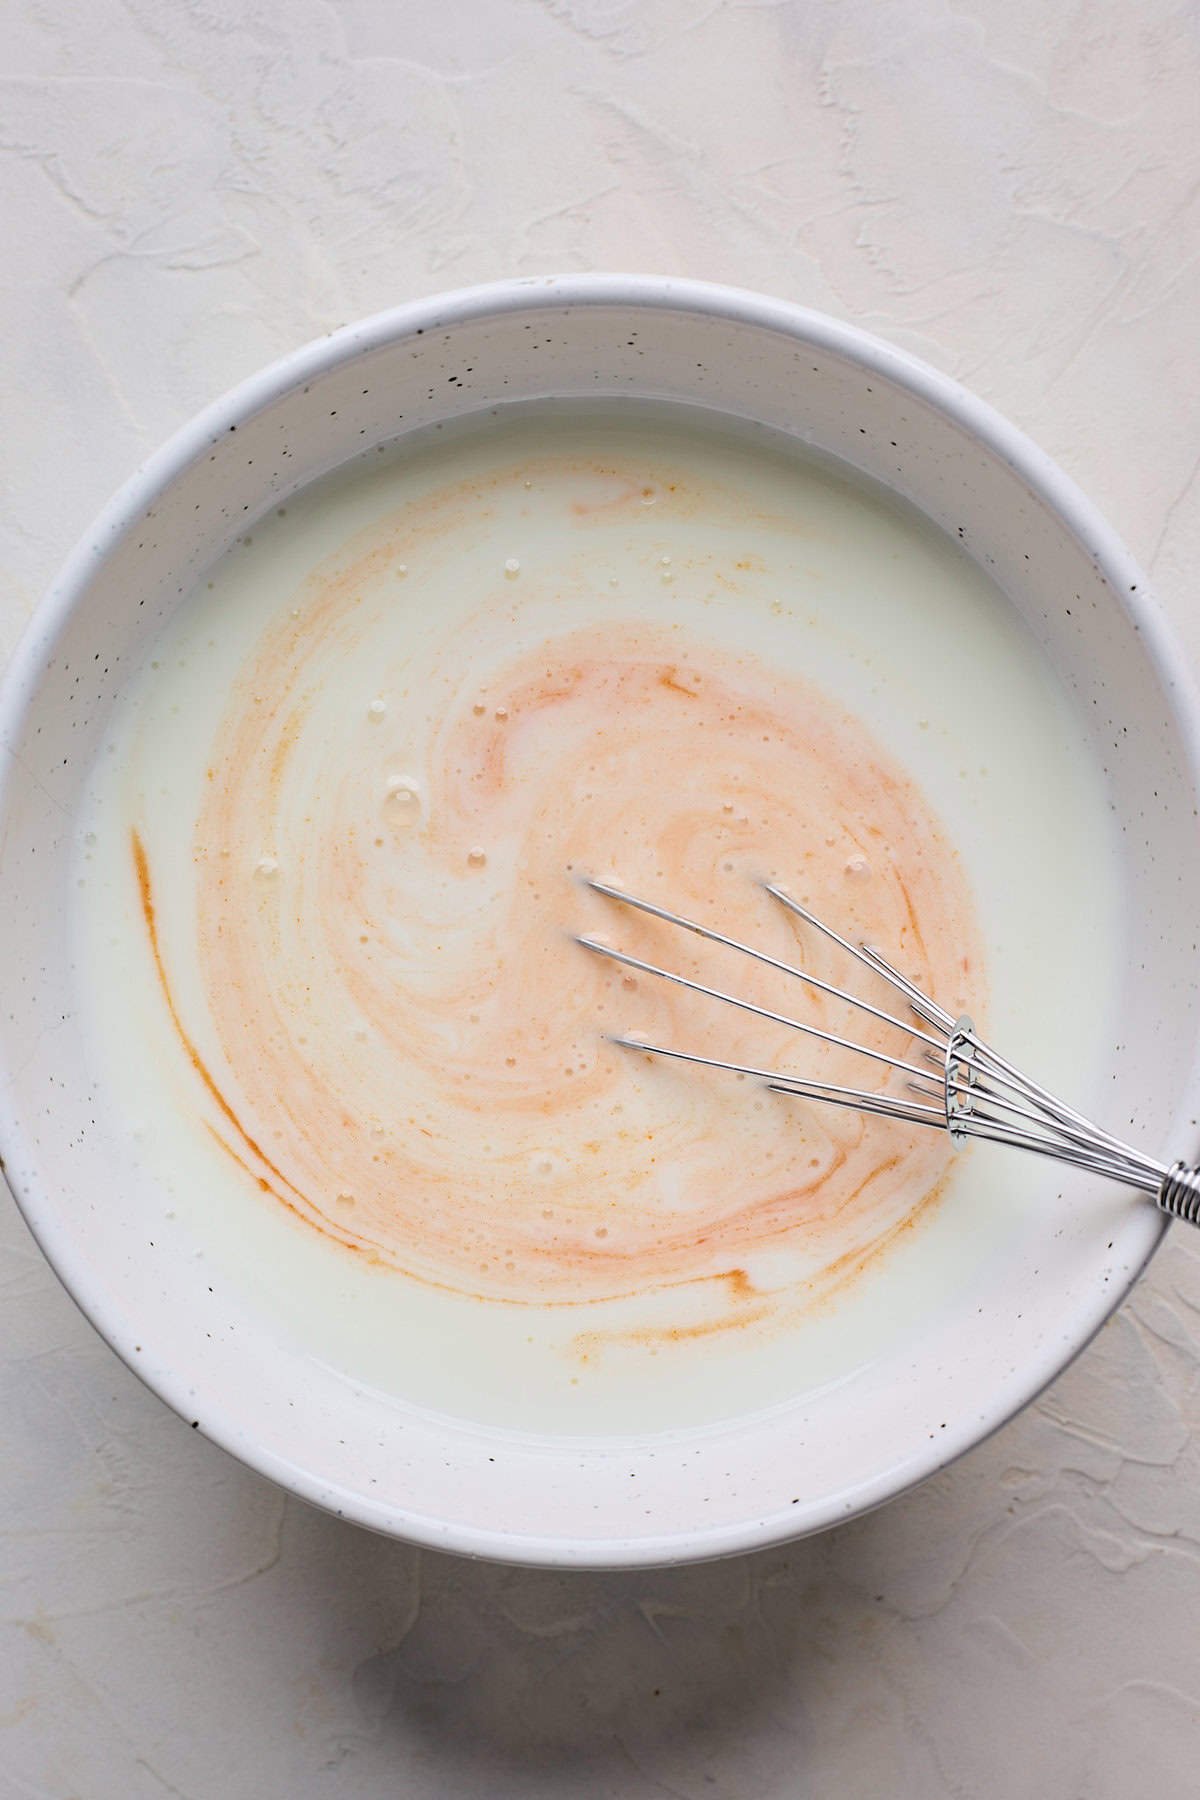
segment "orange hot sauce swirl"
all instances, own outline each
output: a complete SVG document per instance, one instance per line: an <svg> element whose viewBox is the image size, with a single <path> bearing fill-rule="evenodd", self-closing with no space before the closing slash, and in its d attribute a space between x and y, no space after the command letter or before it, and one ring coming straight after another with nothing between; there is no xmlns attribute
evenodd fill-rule
<svg viewBox="0 0 1200 1800"><path fill-rule="evenodd" d="M801 932L762 894L756 878L773 874L850 934L869 936L952 1007L979 993L979 949L963 872L922 796L863 727L808 684L633 620L560 635L478 681L465 679L431 726L424 764L412 775L412 708L352 726L350 745L328 747L308 707L341 634L356 629L351 593L339 592L315 631L274 633L229 703L196 833L199 965L223 1068L201 1063L177 1011L175 1023L202 1075L214 1131L261 1189L333 1242L426 1282L497 1301L569 1304L725 1279L744 1302L809 1271L868 1257L935 1195L946 1161L940 1136L778 1097L728 1075L659 1065L607 1044L603 1031L638 1030L703 1053L858 1084L870 1070L846 1053L586 956L571 935L586 928L680 971L903 1056L901 1036L764 968L597 900L571 877L587 868L841 982L853 976L823 939ZM153 873L137 845L148 925L153 921Z"/></svg>
<svg viewBox="0 0 1200 1800"><path fill-rule="evenodd" d="M145 913L176 1027L202 1078L196 1106L263 1195L336 1244L419 1280L496 1302L567 1305L720 1281L757 1317L799 1280L860 1265L916 1217L938 1191L947 1155L940 1135L777 1096L725 1074L651 1061L609 1044L604 1033L634 1029L702 1053L858 1085L877 1077L847 1053L588 956L572 934L594 931L648 958L897 1055L911 1048L899 1033L758 965L601 901L572 877L592 871L880 1000L865 975L764 896L758 880L772 874L849 936L867 936L951 1008L981 999L978 935L959 859L921 793L863 726L814 686L690 635L627 618L552 635L511 659L479 659L460 641L412 667L380 668L386 711L359 706L335 743L319 700L361 631L360 570L328 584L300 622L274 627L227 702L194 839L199 965L215 1053L202 1060L179 1009L154 914L153 867L136 844Z"/></svg>

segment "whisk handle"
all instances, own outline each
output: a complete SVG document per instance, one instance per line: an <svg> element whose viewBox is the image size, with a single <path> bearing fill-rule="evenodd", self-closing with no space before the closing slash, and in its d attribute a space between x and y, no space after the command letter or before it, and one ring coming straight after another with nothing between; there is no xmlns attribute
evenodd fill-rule
<svg viewBox="0 0 1200 1800"><path fill-rule="evenodd" d="M1156 1198L1158 1207L1172 1217L1181 1219L1194 1226L1200 1226L1200 1169L1190 1167L1178 1160L1166 1173Z"/></svg>

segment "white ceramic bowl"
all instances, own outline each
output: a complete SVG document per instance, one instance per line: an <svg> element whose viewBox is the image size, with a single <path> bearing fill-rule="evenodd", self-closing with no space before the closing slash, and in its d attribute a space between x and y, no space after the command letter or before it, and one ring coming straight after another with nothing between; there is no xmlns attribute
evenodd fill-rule
<svg viewBox="0 0 1200 1800"><path fill-rule="evenodd" d="M1108 1191L1018 1243L991 1284L948 1301L900 1362L791 1408L713 1429L621 1442L523 1441L397 1406L285 1347L244 1304L234 1331L207 1335L212 1299L195 1263L154 1248L105 1126L107 1097L84 1068L65 906L74 817L82 780L123 676L201 569L267 507L364 448L415 427L530 396L643 395L701 405L784 429L890 486L963 541L1009 594L1090 715L1130 860L1124 1052L1112 1075L1110 1121L1136 1117L1142 1142L1184 1154L1199 1098L1194 897L1200 892L1198 712L1182 664L1132 562L1084 498L1030 442L949 380L857 330L780 302L691 282L592 276L507 283L407 305L311 345L250 380L185 428L126 484L71 557L22 644L0 698L0 867L4 897L3 986L0 996L0 1142L9 1181L33 1231L70 1292L120 1356L182 1415L239 1458L312 1501L371 1527L446 1549L532 1563L609 1567L712 1557L812 1531L882 1502L978 1441L1030 1399L1090 1337L1133 1282L1164 1228L1152 1206Z"/></svg>

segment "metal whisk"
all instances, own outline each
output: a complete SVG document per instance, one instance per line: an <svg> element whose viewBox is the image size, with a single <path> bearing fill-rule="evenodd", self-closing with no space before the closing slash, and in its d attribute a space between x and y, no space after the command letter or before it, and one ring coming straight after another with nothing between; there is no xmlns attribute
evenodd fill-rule
<svg viewBox="0 0 1200 1800"><path fill-rule="evenodd" d="M969 1017L953 1017L866 943L852 944L774 883L763 882L767 894L893 988L920 1023L916 1024L722 932L596 879L585 883L599 895L734 950L886 1024L918 1047L908 1056L892 1055L674 972L586 935L576 939L588 951L864 1057L906 1077L904 1095L838 1085L706 1056L629 1036L614 1036L611 1041L629 1049L760 1079L774 1092L795 1095L946 1132L955 1149L974 1137L1001 1143L1089 1171L1146 1193L1167 1214L1200 1226L1200 1170L1179 1160L1168 1166L1107 1133L1022 1073L977 1035Z"/></svg>

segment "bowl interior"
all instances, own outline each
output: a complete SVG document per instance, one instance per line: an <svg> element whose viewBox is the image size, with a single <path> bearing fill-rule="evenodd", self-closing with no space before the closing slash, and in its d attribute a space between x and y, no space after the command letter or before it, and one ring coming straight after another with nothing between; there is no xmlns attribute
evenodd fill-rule
<svg viewBox="0 0 1200 1800"><path fill-rule="evenodd" d="M126 674L204 567L265 510L353 455L407 431L522 399L627 394L701 406L782 429L892 488L960 540L1006 592L1078 700L1103 769L1127 867L1121 1049L1112 1055L1105 1124L1187 1155L1198 1018L1191 895L1200 873L1192 703L1129 559L1051 465L965 394L896 353L827 320L746 296L667 283L583 280L496 288L404 309L301 352L210 410L139 473L80 546L18 655L1 706L0 849L7 900L5 989L0 1005L0 1149L29 1222L72 1293L129 1364L176 1407L237 1455L317 1502L368 1524L442 1546L521 1560L610 1564L712 1555L819 1527L884 1499L984 1435L1049 1380L1108 1314L1157 1242L1162 1222L1146 1203L1075 1179L1051 1214L1027 1222L989 1286L947 1302L907 1362L791 1408L709 1430L618 1442L528 1441L405 1409L281 1343L249 1303L210 1334L212 1297L193 1267L159 1250L140 1226L129 1179L105 1125L107 1099L71 1027L80 1005L64 906L80 788Z"/></svg>

